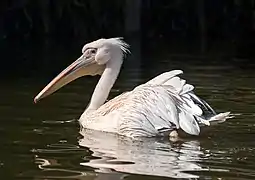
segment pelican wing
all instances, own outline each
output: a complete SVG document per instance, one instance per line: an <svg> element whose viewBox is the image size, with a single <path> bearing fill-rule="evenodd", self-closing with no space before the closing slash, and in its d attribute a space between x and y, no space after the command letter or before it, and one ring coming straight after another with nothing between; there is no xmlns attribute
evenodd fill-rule
<svg viewBox="0 0 255 180"><path fill-rule="evenodd" d="M164 73L145 83L137 87L132 91L123 94L109 101L99 108L96 112L97 116L99 114L104 117L100 120L104 124L115 123L115 130L120 134L133 137L136 136L152 136L159 135L170 132L174 129L178 129L180 128L186 132L193 135L197 135L200 133L200 129L199 125L204 124L208 125L205 114L206 110L212 114L214 114L214 112L209 105L195 95L193 92L194 87L182 79L177 76L183 72L179 70L176 70Z"/></svg>
<svg viewBox="0 0 255 180"><path fill-rule="evenodd" d="M181 70L171 70L173 71L166 72L159 75L152 79L145 84L150 85L161 85L166 83L174 77L176 77L178 75L183 73L183 71Z"/></svg>

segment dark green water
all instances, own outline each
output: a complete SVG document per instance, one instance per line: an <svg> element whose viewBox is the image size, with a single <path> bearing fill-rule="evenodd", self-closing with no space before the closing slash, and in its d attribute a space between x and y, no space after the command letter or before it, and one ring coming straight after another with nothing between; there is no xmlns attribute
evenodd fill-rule
<svg viewBox="0 0 255 180"><path fill-rule="evenodd" d="M237 62L233 60L228 60L213 58L209 60L184 57L180 58L173 58L165 53L159 57L154 56L149 58L139 65L133 65L128 61L112 91L111 97L115 96L124 91L130 90L137 85L165 71L175 69L183 69L185 73L183 77L196 87L196 93L204 98L218 111L231 111L238 115L234 118L219 126L211 127L209 131L201 137L184 139L177 142L159 139L144 139L140 141L131 141L111 134L89 131L84 131L80 134L77 119L85 108L88 102L98 77L90 77L82 78L70 84L53 95L47 98L38 104L33 104L33 98L48 82L51 78L33 77L2 81L0 91L1 96L0 107L1 122L0 131L0 140L1 144L0 155L0 179L96 179L104 180L133 179L149 179L160 180L172 178L230 179L255 179L255 143L254 139L255 129L255 74L251 65L246 68L239 68L246 62Z"/></svg>

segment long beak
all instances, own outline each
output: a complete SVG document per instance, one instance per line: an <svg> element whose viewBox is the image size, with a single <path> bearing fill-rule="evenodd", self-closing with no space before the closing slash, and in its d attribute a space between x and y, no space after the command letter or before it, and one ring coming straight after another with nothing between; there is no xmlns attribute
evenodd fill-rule
<svg viewBox="0 0 255 180"><path fill-rule="evenodd" d="M74 80L82 76L88 75L92 75L101 74L103 70L103 66L98 65L95 61L94 58L86 59L83 56L83 55L70 65L52 80L34 99L35 104L36 103L41 99L53 93L65 85Z"/></svg>

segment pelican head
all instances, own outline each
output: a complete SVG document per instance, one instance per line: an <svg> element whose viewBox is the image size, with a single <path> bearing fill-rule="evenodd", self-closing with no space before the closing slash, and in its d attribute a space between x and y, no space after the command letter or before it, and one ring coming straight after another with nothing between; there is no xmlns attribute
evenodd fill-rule
<svg viewBox="0 0 255 180"><path fill-rule="evenodd" d="M65 85L74 80L80 77L88 75L102 75L108 64L118 64L122 63L123 55L129 52L128 47L130 46L121 39L123 38L110 38L108 39L99 39L90 43L84 45L82 49L82 55L75 61L65 69L50 82L34 99L35 103L47 96L53 93Z"/></svg>

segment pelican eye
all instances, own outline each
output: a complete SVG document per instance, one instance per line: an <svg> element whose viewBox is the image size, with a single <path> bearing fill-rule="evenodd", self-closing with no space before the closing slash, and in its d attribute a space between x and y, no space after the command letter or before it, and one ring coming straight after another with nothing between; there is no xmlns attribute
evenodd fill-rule
<svg viewBox="0 0 255 180"><path fill-rule="evenodd" d="M89 51L93 54L97 53L96 52L96 49L92 49Z"/></svg>
<svg viewBox="0 0 255 180"><path fill-rule="evenodd" d="M90 58L91 56L96 54L97 50L96 48L89 48L85 50L84 55L86 58Z"/></svg>

